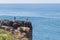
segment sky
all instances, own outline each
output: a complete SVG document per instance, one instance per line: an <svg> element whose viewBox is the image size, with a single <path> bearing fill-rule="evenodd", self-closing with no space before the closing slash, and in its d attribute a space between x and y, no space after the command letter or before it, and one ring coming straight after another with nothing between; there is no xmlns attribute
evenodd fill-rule
<svg viewBox="0 0 60 40"><path fill-rule="evenodd" d="M60 3L60 0L0 0L0 3Z"/></svg>

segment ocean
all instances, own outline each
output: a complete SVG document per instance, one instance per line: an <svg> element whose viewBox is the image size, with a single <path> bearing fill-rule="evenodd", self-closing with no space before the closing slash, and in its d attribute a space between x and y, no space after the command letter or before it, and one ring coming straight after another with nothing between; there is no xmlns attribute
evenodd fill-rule
<svg viewBox="0 0 60 40"><path fill-rule="evenodd" d="M0 4L0 19L13 20L13 18L15 16L17 17L17 20L25 20L26 19L26 16L28 17L29 21L32 23L32 28L34 29L32 30L33 32L32 33L33 36L32 36L32 40L60 40L60 4L25 4L26 5L18 4L18 5L16 4L16 5L13 4L13 5L12 4L7 4L6 6L5 4L3 5L3 4ZM20 5L20 6L19 6Z"/></svg>
<svg viewBox="0 0 60 40"><path fill-rule="evenodd" d="M60 40L60 19L53 18L49 18L37 17L28 17L29 20L32 24L32 30L33 28L32 32L33 31L32 33L33 37L32 35L33 39L34 40ZM1 16L0 17L1 20L2 18L3 17L3 19L8 20L13 20L13 16ZM25 22L26 17L23 17L17 16L17 20L24 20Z"/></svg>

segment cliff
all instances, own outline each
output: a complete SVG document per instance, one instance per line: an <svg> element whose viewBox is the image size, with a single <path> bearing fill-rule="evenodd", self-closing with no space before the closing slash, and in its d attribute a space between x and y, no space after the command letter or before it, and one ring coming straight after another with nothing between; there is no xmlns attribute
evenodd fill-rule
<svg viewBox="0 0 60 40"><path fill-rule="evenodd" d="M15 21L5 20L0 20L0 29L3 29L9 31L13 37L19 37L16 39L23 40L32 40L32 26L31 22L25 21L13 20ZM13 35L17 35L18 36L13 36ZM15 17L15 19L16 19L16 18Z"/></svg>

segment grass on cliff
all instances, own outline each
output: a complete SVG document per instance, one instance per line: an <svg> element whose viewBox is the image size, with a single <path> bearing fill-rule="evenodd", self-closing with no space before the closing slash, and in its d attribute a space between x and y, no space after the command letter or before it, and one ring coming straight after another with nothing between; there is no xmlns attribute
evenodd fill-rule
<svg viewBox="0 0 60 40"><path fill-rule="evenodd" d="M2 29L0 29L0 40L12 40L11 37L11 35L9 34L10 33Z"/></svg>

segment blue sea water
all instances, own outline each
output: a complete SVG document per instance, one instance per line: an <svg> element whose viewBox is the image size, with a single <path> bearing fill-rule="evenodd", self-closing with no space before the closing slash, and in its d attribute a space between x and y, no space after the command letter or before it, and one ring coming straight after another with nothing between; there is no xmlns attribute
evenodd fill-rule
<svg viewBox="0 0 60 40"><path fill-rule="evenodd" d="M60 40L60 4L0 4L0 19L4 19L13 20L13 16L16 16L17 18L17 20L25 20L25 18L27 15L29 20L30 21L32 22L33 31L32 36L33 34L33 40ZM24 16L25 16L25 17L24 17Z"/></svg>
<svg viewBox="0 0 60 40"><path fill-rule="evenodd" d="M56 18L58 19L54 18L49 18L37 17L28 17L29 21L32 22L33 31L32 29L33 33L32 34L33 36L33 40L60 40L60 19ZM13 20L13 16L1 16L0 17L1 20L2 18L3 17L3 19L9 20ZM17 20L25 20L25 17L17 16Z"/></svg>

